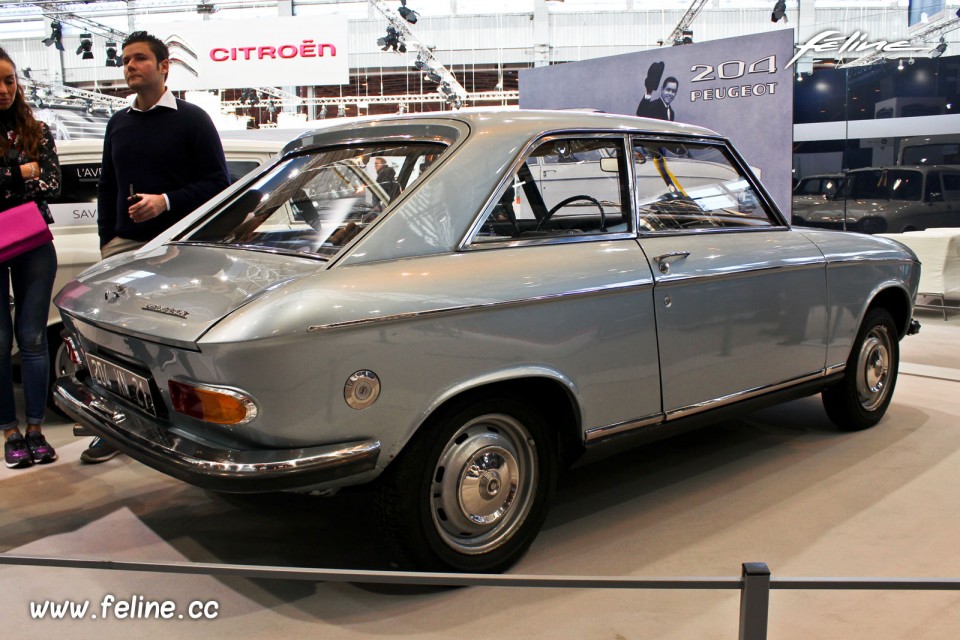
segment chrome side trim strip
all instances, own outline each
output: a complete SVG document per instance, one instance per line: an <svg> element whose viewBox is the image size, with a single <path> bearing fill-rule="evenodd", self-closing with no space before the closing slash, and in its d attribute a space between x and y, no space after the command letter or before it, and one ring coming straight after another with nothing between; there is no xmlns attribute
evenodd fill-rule
<svg viewBox="0 0 960 640"><path fill-rule="evenodd" d="M781 383L760 387L669 411L665 414L656 414L645 417L587 430L584 435L585 442L590 443L610 436L677 419L759 396L839 373L845 370L845 363L828 367L821 371L803 376Z"/></svg>
<svg viewBox="0 0 960 640"><path fill-rule="evenodd" d="M846 365L844 362L839 364L831 365L826 367L824 371L824 375L827 376L837 373L844 372Z"/></svg>
<svg viewBox="0 0 960 640"><path fill-rule="evenodd" d="M313 333L331 329L420 318L446 314L459 313L501 307L554 300L571 297L578 297L603 294L615 291L652 289L654 285L652 281L643 281L588 288L566 292L526 298L468 305L462 305L444 308L413 312L395 314L373 318L365 318L325 324L308 326L307 331Z"/></svg>
<svg viewBox="0 0 960 640"><path fill-rule="evenodd" d="M709 409L717 408L777 391L828 376L827 369L823 370L780 383L760 387L731 394L711 400L668 411L666 413L668 421L700 413ZM839 370L843 370L846 366L841 366ZM835 369L832 373L838 373Z"/></svg>
<svg viewBox="0 0 960 640"><path fill-rule="evenodd" d="M658 413L647 417L623 422L612 425L590 429L585 432L585 442L590 442L611 436L616 434L625 432L663 422L664 418L663 414Z"/></svg>
<svg viewBox="0 0 960 640"><path fill-rule="evenodd" d="M754 268L747 271L712 273L700 273L680 276L660 275L658 282L659 286L690 281L718 281L745 277L753 274L794 271L824 268L825 262L821 259L813 259L813 260L789 264Z"/></svg>

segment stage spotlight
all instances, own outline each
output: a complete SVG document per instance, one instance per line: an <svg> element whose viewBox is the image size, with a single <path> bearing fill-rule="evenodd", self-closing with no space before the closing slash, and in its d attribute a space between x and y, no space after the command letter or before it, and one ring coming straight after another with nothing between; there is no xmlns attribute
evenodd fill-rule
<svg viewBox="0 0 960 640"><path fill-rule="evenodd" d="M55 21L51 23L51 35L41 41L47 46L55 45L58 50L65 51L62 42L62 27L61 23Z"/></svg>
<svg viewBox="0 0 960 640"><path fill-rule="evenodd" d="M82 33L80 36L80 44L76 50L76 54L81 56L82 60L93 59L94 55L92 52L93 41L92 40L92 34L88 33Z"/></svg>
<svg viewBox="0 0 960 640"><path fill-rule="evenodd" d="M442 81L442 77L435 71L429 71L425 77L429 80L433 82L439 83Z"/></svg>
<svg viewBox="0 0 960 640"><path fill-rule="evenodd" d="M690 29L684 29L681 33L681 37L674 42L674 46L682 45L693 44L693 31Z"/></svg>
<svg viewBox="0 0 960 640"><path fill-rule="evenodd" d="M378 39L377 43L383 51L391 50L405 53L407 49L405 43L400 39L400 35L396 28L392 26L387 26L386 35Z"/></svg>
<svg viewBox="0 0 960 640"><path fill-rule="evenodd" d="M406 0L401 0L402 5L398 10L399 15L406 21L414 25L417 21L419 16L416 12L406 6Z"/></svg>
<svg viewBox="0 0 960 640"><path fill-rule="evenodd" d="M117 42L106 42L106 55L105 66L110 67L120 67L123 65L117 55Z"/></svg>
<svg viewBox="0 0 960 640"><path fill-rule="evenodd" d="M778 0L775 5L772 12L771 16L771 20L774 24L782 19L786 22L786 0Z"/></svg>
<svg viewBox="0 0 960 640"><path fill-rule="evenodd" d="M931 53L930 56L932 58L938 58L944 54L948 46L943 36L941 36L939 43Z"/></svg>

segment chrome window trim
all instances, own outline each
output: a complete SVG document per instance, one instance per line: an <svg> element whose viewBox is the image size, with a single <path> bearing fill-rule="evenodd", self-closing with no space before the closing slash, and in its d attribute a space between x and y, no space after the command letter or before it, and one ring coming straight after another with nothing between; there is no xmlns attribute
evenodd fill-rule
<svg viewBox="0 0 960 640"><path fill-rule="evenodd" d="M728 139L721 136L711 136L677 133L652 133L631 129L580 130L550 129L535 136L522 147L510 165L508 170L487 198L479 214L457 246L455 251L470 251L504 246L502 242L474 243L475 237L491 209L496 203L496 198L511 177L518 169L520 164L538 143L555 139L575 137L619 138L623 140L624 150L632 148L633 138L643 138L655 140L721 145L731 148ZM633 162L626 163L631 212L629 214L634 227L629 233L629 238L638 238L638 209L636 201L636 189ZM514 241L518 247L536 243L536 239ZM609 238L610 234L589 234L589 238ZM757 182L749 172L749 183L756 189ZM741 156L734 154L737 161L742 163ZM764 227L764 231L780 227ZM766 193L760 193L762 198L766 198ZM744 167L738 166L742 173ZM715 230L700 230L711 232Z"/></svg>
<svg viewBox="0 0 960 640"><path fill-rule="evenodd" d="M528 141L511 163L509 168L486 200L481 211L457 246L456 251L478 250L488 248L492 245L508 242L517 246L526 246L532 244L542 244L536 241L542 238L535 238L520 240L484 242L476 242L475 239L487 217L498 202L498 196L519 169L522 163L526 161L533 149L543 143L558 140L578 138L610 139L620 141L622 154L626 152L627 132L610 130L600 131L556 130L542 133ZM628 204L633 209L627 213L634 223L634 230L628 233L630 238L636 238L636 222L635 208ZM597 239L608 239L611 233L599 233L584 234L582 238ZM632 196L632 187L627 194Z"/></svg>
<svg viewBox="0 0 960 640"><path fill-rule="evenodd" d="M498 248L514 248L522 246L539 246L591 242L603 242L625 240L636 240L637 236L631 232L608 232L604 233L521 239L499 240L472 244L463 248L462 252L472 252L482 250Z"/></svg>
<svg viewBox="0 0 960 640"><path fill-rule="evenodd" d="M313 333L340 328L398 321L449 314L478 311L492 308L513 306L538 302L549 301L572 297L581 297L609 293L615 291L653 289L654 283L650 281L644 281L588 288L560 293L519 299L469 305L462 305L444 308L413 312L393 314L374 318L365 318L325 324L308 326L306 331Z"/></svg>

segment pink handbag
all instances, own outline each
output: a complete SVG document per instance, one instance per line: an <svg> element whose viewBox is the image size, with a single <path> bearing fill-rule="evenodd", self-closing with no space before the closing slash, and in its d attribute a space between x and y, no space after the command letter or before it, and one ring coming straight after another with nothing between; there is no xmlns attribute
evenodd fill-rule
<svg viewBox="0 0 960 640"><path fill-rule="evenodd" d="M53 236L36 203L31 201L0 212L0 262L5 262L19 255L53 240Z"/></svg>

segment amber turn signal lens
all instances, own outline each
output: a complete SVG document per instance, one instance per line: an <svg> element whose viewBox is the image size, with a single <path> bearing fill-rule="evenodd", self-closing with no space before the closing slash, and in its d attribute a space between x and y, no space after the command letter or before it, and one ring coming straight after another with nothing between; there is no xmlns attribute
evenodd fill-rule
<svg viewBox="0 0 960 640"><path fill-rule="evenodd" d="M257 414L256 406L250 398L235 390L199 385L193 385L178 381L170 380L168 384L173 408L180 413L201 420L218 424L230 425L241 424L252 420Z"/></svg>

